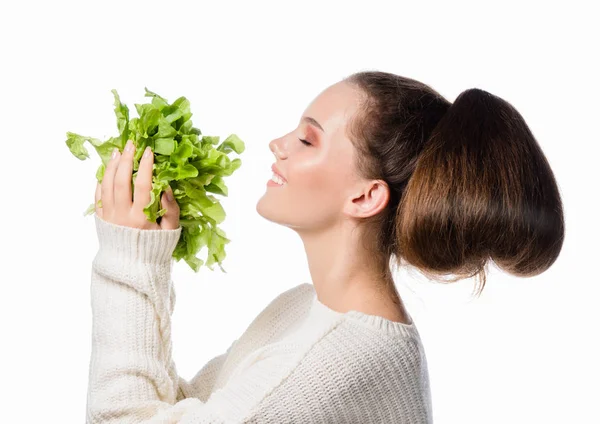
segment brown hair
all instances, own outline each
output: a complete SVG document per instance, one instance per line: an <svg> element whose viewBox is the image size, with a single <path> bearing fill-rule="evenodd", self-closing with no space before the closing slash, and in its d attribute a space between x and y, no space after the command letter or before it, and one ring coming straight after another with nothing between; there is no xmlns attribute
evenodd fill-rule
<svg viewBox="0 0 600 424"><path fill-rule="evenodd" d="M490 259L502 269L513 275L526 277L538 275L550 267L556 260L562 247L564 236L563 206L553 173L539 145L519 112L508 102L484 90L473 88L464 90L452 104L430 87L413 79L378 71L354 73L343 80L359 88L363 98L358 112L347 128L348 136L357 150L356 165L361 176L367 179L381 179L388 185L390 193L388 205L381 213L362 220L366 245L374 254L377 265L385 282L390 280L389 260L392 256L418 268L426 277L437 282L451 282L476 276L480 282L479 296L486 282L485 267ZM443 280L439 277L453 274L456 278Z"/></svg>

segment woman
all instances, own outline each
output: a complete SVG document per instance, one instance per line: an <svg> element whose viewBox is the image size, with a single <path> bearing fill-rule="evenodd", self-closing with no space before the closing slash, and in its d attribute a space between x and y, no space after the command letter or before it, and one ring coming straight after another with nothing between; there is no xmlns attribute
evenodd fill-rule
<svg viewBox="0 0 600 424"><path fill-rule="evenodd" d="M160 199L167 211L159 224L146 221L142 209L150 200L153 155L150 151L142 158L132 194L131 180L134 146L130 142L122 155L116 152L95 195L104 205L95 212L100 247L92 268L93 341L87 408L87 422L210 423L432 423L432 408L427 362L419 334L394 285L389 260L400 258L432 278L453 274L455 279L477 276L485 286L485 265L491 260L506 271L519 276L534 276L551 267L561 250L564 234L562 205L555 179L542 151L520 114L507 102L480 89L465 90L452 104L431 88L415 80L382 72L359 72L325 89L307 108L296 129L269 144L276 157L274 180L256 206L260 216L291 228L300 235L306 250L313 284L300 284L276 297L223 354L212 359L189 382L178 376L171 354L171 318L176 298L171 278L171 256L180 235L179 210L170 190Z"/></svg>

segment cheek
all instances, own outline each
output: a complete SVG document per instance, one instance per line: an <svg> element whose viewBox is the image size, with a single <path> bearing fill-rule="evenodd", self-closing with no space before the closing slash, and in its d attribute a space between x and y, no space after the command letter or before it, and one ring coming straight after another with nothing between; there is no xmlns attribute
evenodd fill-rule
<svg viewBox="0 0 600 424"><path fill-rule="evenodd" d="M322 167L320 168L315 168L307 172L302 172L294 175L294 187L290 187L293 193L298 196L298 200L302 200L304 204L311 204L314 208L323 209L341 208L342 197L344 192L345 178L343 174L338 170Z"/></svg>

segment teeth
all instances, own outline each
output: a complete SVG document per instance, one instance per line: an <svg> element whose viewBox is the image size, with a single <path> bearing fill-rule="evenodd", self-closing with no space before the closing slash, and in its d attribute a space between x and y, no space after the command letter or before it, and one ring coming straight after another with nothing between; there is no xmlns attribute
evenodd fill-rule
<svg viewBox="0 0 600 424"><path fill-rule="evenodd" d="M271 180L279 184L279 185L283 185L285 184L284 182L277 174L273 173Z"/></svg>

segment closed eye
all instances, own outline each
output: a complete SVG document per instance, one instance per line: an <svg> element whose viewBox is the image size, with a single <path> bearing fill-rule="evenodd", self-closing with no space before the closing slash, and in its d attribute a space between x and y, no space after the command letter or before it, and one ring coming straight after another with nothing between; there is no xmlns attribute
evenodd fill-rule
<svg viewBox="0 0 600 424"><path fill-rule="evenodd" d="M305 140L299 138L300 141L304 144L308 146L311 146L312 144Z"/></svg>

